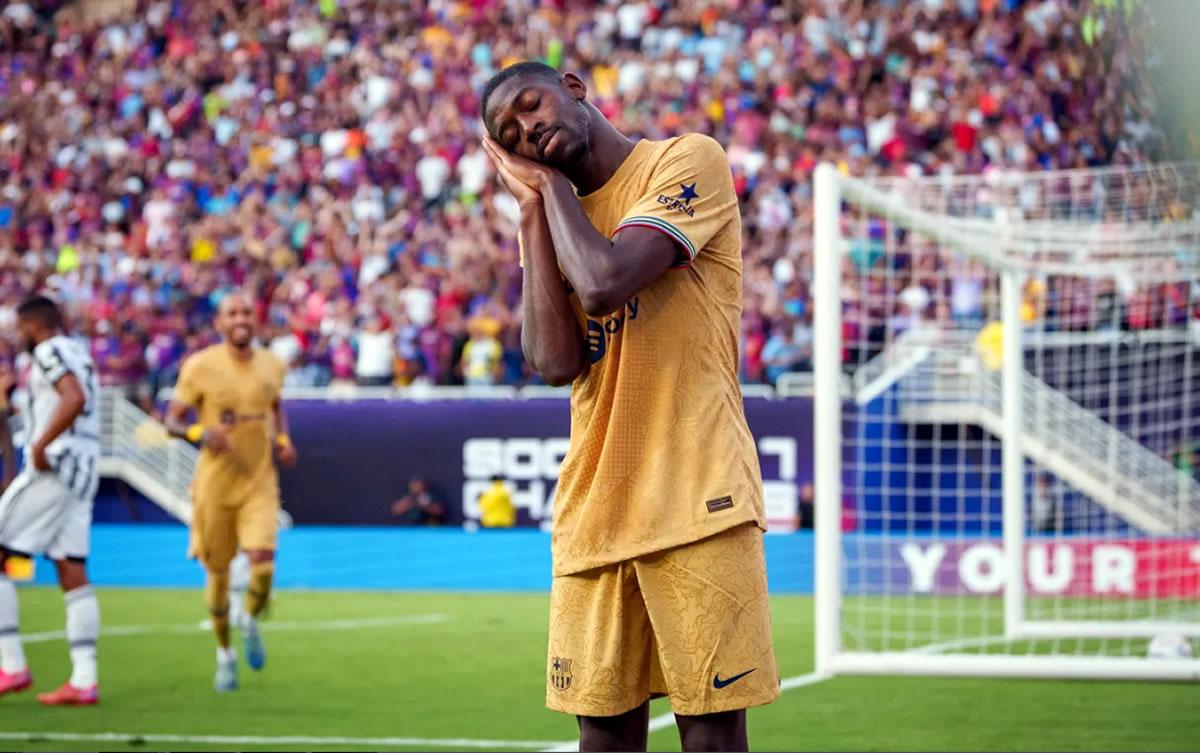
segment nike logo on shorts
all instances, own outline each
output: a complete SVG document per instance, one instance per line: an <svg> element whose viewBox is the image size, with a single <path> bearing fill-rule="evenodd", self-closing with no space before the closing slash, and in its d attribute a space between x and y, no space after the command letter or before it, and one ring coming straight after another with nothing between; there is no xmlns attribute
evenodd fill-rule
<svg viewBox="0 0 1200 753"><path fill-rule="evenodd" d="M723 680L720 678L719 673L714 675L713 686L716 689L722 689L734 683L755 671L756 667Z"/></svg>

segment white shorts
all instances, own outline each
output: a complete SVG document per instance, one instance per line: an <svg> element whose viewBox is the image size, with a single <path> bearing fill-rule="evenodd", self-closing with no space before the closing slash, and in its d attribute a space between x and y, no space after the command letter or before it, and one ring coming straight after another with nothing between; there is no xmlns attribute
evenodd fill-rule
<svg viewBox="0 0 1200 753"><path fill-rule="evenodd" d="M85 559L89 553L89 538L94 492L83 498L53 472L40 472L27 469L19 474L0 498L0 548L30 556L42 554L55 561L72 558Z"/></svg>

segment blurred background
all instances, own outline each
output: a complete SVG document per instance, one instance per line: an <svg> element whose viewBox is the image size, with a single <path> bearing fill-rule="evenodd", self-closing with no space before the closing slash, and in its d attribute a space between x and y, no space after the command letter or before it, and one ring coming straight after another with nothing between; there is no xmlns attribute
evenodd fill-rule
<svg viewBox="0 0 1200 753"><path fill-rule="evenodd" d="M1173 141L1154 119L1159 102L1146 71L1162 65L1164 50L1152 43L1150 9L1140 2L1019 2L1011 0L748 2L315 2L7 2L0 17L0 164L0 324L10 328L14 301L43 285L68 304L76 330L87 337L107 385L120 386L147 409L174 380L181 358L214 340L210 318L223 291L245 286L258 294L263 342L290 365L289 385L526 385L537 379L522 363L514 202L498 185L479 145L478 92L486 78L508 63L534 57L583 75L600 110L630 136L659 139L695 130L713 135L727 148L744 216L745 302L741 372L745 383L774 385L783 373L810 369L811 172L824 159L855 175L953 174L1143 164L1166 158Z"/></svg>

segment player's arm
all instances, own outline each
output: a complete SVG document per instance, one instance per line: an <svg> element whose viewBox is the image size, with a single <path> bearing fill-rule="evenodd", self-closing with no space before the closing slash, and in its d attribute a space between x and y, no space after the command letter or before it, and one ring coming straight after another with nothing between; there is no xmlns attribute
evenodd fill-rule
<svg viewBox="0 0 1200 753"><path fill-rule="evenodd" d="M72 372L65 372L58 377L54 384L59 396L58 404L45 429L32 445L32 454L34 466L38 471L51 471L51 466L45 453L48 446L63 433L68 430L85 408L86 404L86 395L77 377Z"/></svg>
<svg viewBox="0 0 1200 753"><path fill-rule="evenodd" d="M522 251L522 323L521 338L524 357L548 384L558 386L568 384L578 377L585 369L585 353L580 325L570 303L568 290L559 267L541 195L530 183L514 175L505 150L490 138L484 140L484 146L505 185L518 201L520 208L519 232Z"/></svg>
<svg viewBox="0 0 1200 753"><path fill-rule="evenodd" d="M12 482L16 474L16 455L8 420L9 414L7 404L0 411L0 451L3 455L3 478L0 482L0 493Z"/></svg>
<svg viewBox="0 0 1200 753"><path fill-rule="evenodd" d="M14 478L16 474L16 453L13 442L9 419L12 411L9 399L9 393L15 381L14 376L10 370L4 368L0 373L0 451L3 455L2 461L4 478L0 483L0 491L3 491Z"/></svg>
<svg viewBox="0 0 1200 753"><path fill-rule="evenodd" d="M569 301L569 292L560 270L544 208L540 200L522 202L521 206L520 231L524 253L521 344L526 361L551 385L558 386L572 383L584 369L583 338L578 321Z"/></svg>
<svg viewBox="0 0 1200 753"><path fill-rule="evenodd" d="M558 171L545 171L539 186L545 201L547 221L559 264L574 288L586 313L591 317L602 317L622 307L630 299L665 273L678 259L680 249L676 241L661 232L643 227L632 227L624 230L611 240L599 233L586 215L569 180Z"/></svg>
<svg viewBox="0 0 1200 753"><path fill-rule="evenodd" d="M570 181L560 172L511 153L490 138L485 140L485 147L507 183L517 182L541 200L548 238L542 244L555 254L554 269L560 268L577 295L588 317L599 317L611 313L666 271L678 257L679 247L668 237L646 228L632 228L612 241L599 233L585 214ZM522 215L522 230L527 223ZM531 219L531 230L537 229Z"/></svg>
<svg viewBox="0 0 1200 753"><path fill-rule="evenodd" d="M274 422L276 429L274 442L276 457L279 463L285 467L292 467L298 461L298 453L293 444L289 434L286 414L282 405L282 401L276 401L273 406Z"/></svg>
<svg viewBox="0 0 1200 753"><path fill-rule="evenodd" d="M185 440L193 444L203 446L215 452L220 452L228 448L228 440L224 428L218 425L208 427L191 420L194 409L200 405L203 398L194 363L189 360L183 364L175 390L175 394L168 406L164 419L164 425L171 436Z"/></svg>

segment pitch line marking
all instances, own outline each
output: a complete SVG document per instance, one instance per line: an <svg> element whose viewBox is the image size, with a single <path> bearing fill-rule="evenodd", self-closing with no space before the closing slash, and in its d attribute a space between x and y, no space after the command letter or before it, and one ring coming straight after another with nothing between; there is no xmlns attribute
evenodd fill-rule
<svg viewBox="0 0 1200 753"><path fill-rule="evenodd" d="M813 672L783 679L780 686L782 692L819 683L832 678L829 674ZM649 722L649 733L653 733L669 727L675 724L675 717L673 712L668 712L652 718ZM560 742L543 750L549 753L564 753L578 750L578 740Z"/></svg>
<svg viewBox="0 0 1200 753"><path fill-rule="evenodd" d="M80 733L45 732L30 731L26 732L0 732L0 739L27 742L60 741L105 742L133 744L157 743L209 744L230 746L243 745L281 746L286 745L310 745L316 747L336 745L356 746L359 750L371 746L394 747L406 746L420 747L496 749L501 747L539 749L553 743L549 741L472 739L468 738L364 737L292 736L239 736L119 733L114 732Z"/></svg>
<svg viewBox="0 0 1200 753"><path fill-rule="evenodd" d="M262 623L262 629L267 632L327 631L343 630L354 630L405 625L416 625L435 624L445 621L446 615L439 613L430 614L316 621L270 621ZM101 637L132 636L170 634L190 634L203 632L204 628L196 623L114 626L101 629ZM22 642L26 644L65 640L65 631L47 631L21 635Z"/></svg>

